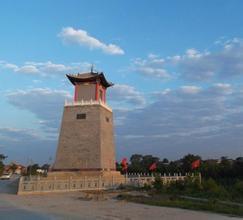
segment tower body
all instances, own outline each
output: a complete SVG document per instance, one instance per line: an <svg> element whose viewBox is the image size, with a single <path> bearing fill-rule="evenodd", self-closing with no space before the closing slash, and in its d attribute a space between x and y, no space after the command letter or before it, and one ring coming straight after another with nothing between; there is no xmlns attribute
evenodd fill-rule
<svg viewBox="0 0 243 220"><path fill-rule="evenodd" d="M71 103L65 103L57 150L55 162L53 168L54 171L109 171L115 170L115 154L113 128L113 116L112 111L106 104L106 89L113 84L106 81L103 73L95 73L91 72L91 73L72 75L66 75L74 86L75 86L74 99Z"/></svg>

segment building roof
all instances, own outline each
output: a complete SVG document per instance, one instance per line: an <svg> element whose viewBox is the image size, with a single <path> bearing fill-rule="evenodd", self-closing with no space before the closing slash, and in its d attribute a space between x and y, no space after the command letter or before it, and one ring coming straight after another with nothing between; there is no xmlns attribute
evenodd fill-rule
<svg viewBox="0 0 243 220"><path fill-rule="evenodd" d="M101 83L105 88L109 87L113 85L113 83L107 81L102 71L101 73L95 72L89 72L87 73L70 74L66 74L66 75L72 84L75 85L78 83L93 82L97 82L97 81Z"/></svg>

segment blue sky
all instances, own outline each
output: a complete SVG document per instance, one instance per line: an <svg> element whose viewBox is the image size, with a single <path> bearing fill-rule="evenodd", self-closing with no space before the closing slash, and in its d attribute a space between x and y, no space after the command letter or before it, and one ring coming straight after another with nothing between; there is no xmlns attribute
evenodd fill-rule
<svg viewBox="0 0 243 220"><path fill-rule="evenodd" d="M242 136L243 124L243 17L242 13L243 5L242 1L140 1L59 1L1 1L0 14L0 113L0 151L8 155L9 159L25 163L30 159L43 163L54 157L64 100L73 96L73 86L65 79L65 74L87 71L93 63L96 70L105 72L106 77L116 85L109 92L109 104L114 110L117 155L117 159L134 153L153 154L163 158L176 159L189 152L199 154L205 158L225 156L232 157L240 156L243 151L243 140Z"/></svg>

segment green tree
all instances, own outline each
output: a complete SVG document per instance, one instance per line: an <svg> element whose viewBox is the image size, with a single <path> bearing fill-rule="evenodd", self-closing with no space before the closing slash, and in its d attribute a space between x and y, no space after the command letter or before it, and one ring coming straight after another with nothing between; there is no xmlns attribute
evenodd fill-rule
<svg viewBox="0 0 243 220"><path fill-rule="evenodd" d="M0 161L0 177L2 174L4 169L4 165L2 161Z"/></svg>
<svg viewBox="0 0 243 220"><path fill-rule="evenodd" d="M121 163L116 162L116 170L121 172L122 170L122 168Z"/></svg>
<svg viewBox="0 0 243 220"><path fill-rule="evenodd" d="M181 166L181 162L179 161L172 161L169 163L168 170L168 174L169 172L172 176L174 173L178 173L183 171L182 167Z"/></svg>
<svg viewBox="0 0 243 220"><path fill-rule="evenodd" d="M226 157L221 157L221 161L219 165L220 168L219 173L220 178L224 180L225 184L229 184L230 181L231 183L231 178L232 180L234 174L233 174L232 170L233 164L232 160L231 160Z"/></svg>
<svg viewBox="0 0 243 220"><path fill-rule="evenodd" d="M143 167L145 170L145 172L149 172L149 168L151 165L152 164L156 162L157 163L159 162L159 158L157 157L155 157L151 155L145 155L144 157L143 155L142 161L142 163L141 161Z"/></svg>
<svg viewBox="0 0 243 220"><path fill-rule="evenodd" d="M2 161L8 157L3 154L0 154L0 161Z"/></svg>
<svg viewBox="0 0 243 220"><path fill-rule="evenodd" d="M190 172L192 171L192 167L191 166L193 162L199 159L200 161L201 159L201 157L197 155L189 154L188 154L181 159L182 167L183 171L186 172Z"/></svg>
<svg viewBox="0 0 243 220"><path fill-rule="evenodd" d="M144 157L140 154L133 154L130 158L130 160L131 164L135 165L136 164L140 164L143 158Z"/></svg>
<svg viewBox="0 0 243 220"><path fill-rule="evenodd" d="M162 161L162 163L167 164L169 163L169 160L166 158L165 157Z"/></svg>
<svg viewBox="0 0 243 220"><path fill-rule="evenodd" d="M27 175L37 175L37 169L38 169L41 167L37 164L32 164L34 165L29 165L27 168Z"/></svg>
<svg viewBox="0 0 243 220"><path fill-rule="evenodd" d="M131 162L129 166L129 172L144 172L144 167L142 165L143 156L139 154L133 154L130 158L130 162Z"/></svg>
<svg viewBox="0 0 243 220"><path fill-rule="evenodd" d="M169 164L166 164L160 161L157 163L157 171L160 173L164 174L165 173L169 173Z"/></svg>
<svg viewBox="0 0 243 220"><path fill-rule="evenodd" d="M218 179L219 177L219 171L220 167L219 166L215 161L208 161L201 163L200 170L201 173L204 178L210 178L210 177L214 179Z"/></svg>
<svg viewBox="0 0 243 220"><path fill-rule="evenodd" d="M236 159L233 164L232 171L234 174L234 176L238 178L239 179L243 180L243 157L240 157L236 158Z"/></svg>
<svg viewBox="0 0 243 220"><path fill-rule="evenodd" d="M140 173L149 172L149 168L152 163L157 162L155 163L159 162L159 158L151 155L144 155L144 156L139 154L135 154L131 156L130 161L131 162L129 166L128 167L128 171L131 172L138 172Z"/></svg>
<svg viewBox="0 0 243 220"><path fill-rule="evenodd" d="M4 165L3 161L8 157L3 154L0 154L0 175L2 175L4 169Z"/></svg>

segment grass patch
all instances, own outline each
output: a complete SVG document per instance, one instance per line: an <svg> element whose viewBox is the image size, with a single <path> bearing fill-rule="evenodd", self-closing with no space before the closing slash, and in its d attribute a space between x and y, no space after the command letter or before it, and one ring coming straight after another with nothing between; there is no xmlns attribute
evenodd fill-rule
<svg viewBox="0 0 243 220"><path fill-rule="evenodd" d="M185 209L195 210L208 211L216 213L220 213L229 215L234 216L239 216L243 217L243 207L238 205L235 205L223 204L216 200L210 199L212 200L204 201L193 201L189 199L181 198L177 196L173 195L169 195L165 194L161 195L151 195L151 197L137 196L127 195L123 194L118 196L119 199L123 199L127 201L139 203L149 205L157 206L174 207Z"/></svg>

